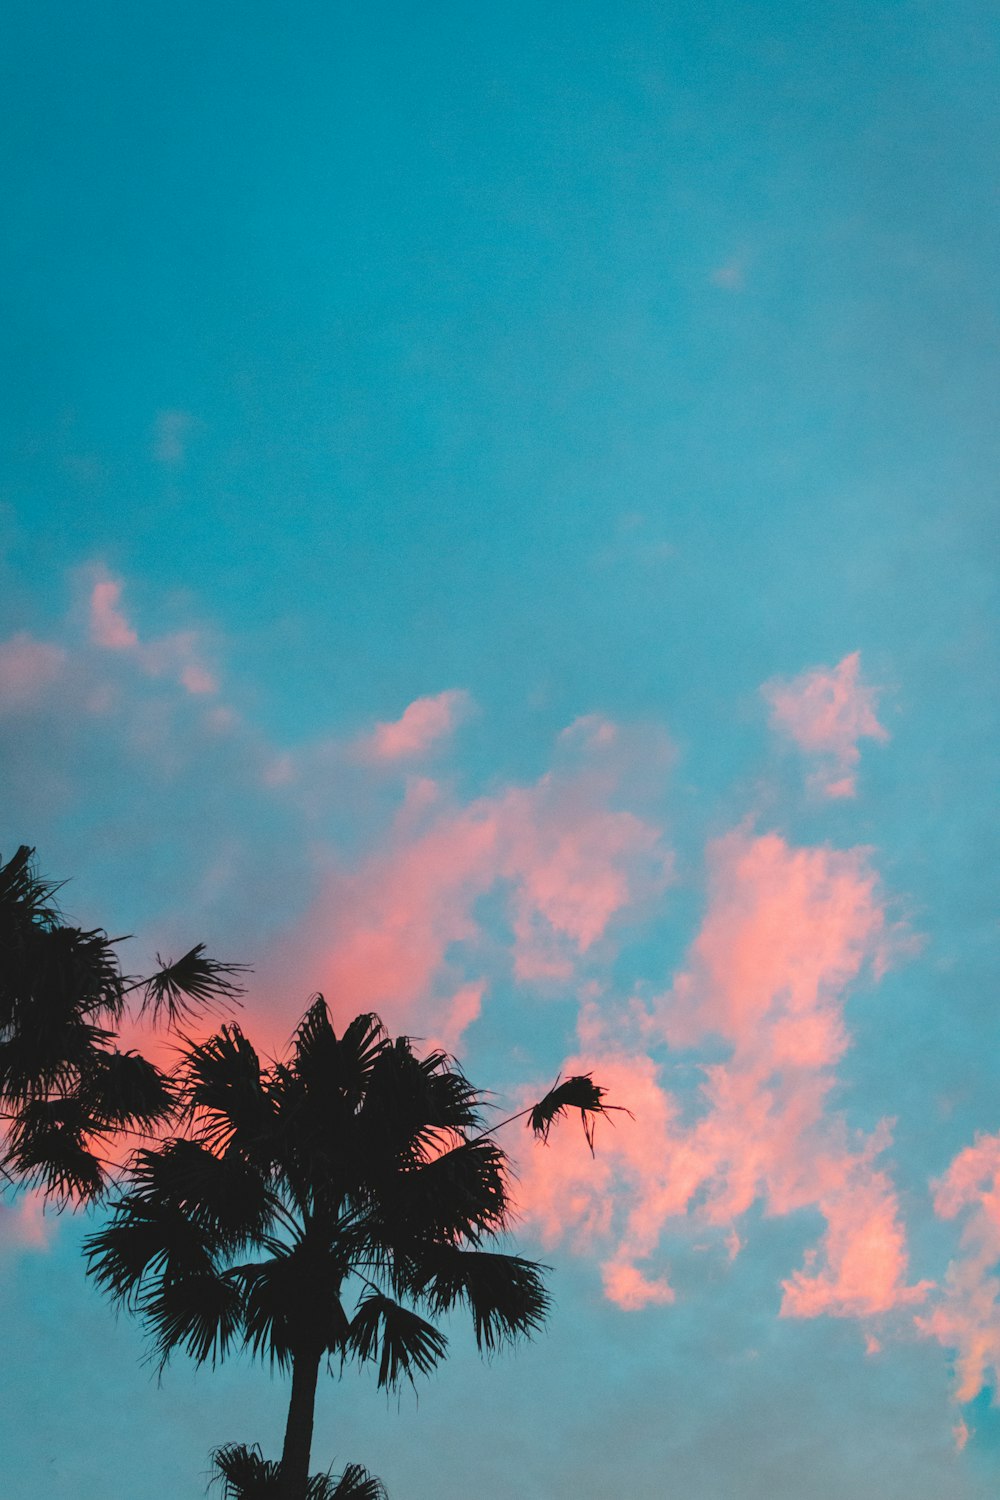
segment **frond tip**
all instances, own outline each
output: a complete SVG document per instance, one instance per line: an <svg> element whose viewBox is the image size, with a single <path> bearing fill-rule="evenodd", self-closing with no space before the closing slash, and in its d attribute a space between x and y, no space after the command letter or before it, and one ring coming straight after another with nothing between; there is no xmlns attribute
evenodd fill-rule
<svg viewBox="0 0 1000 1500"><path fill-rule="evenodd" d="M561 1083L557 1080L553 1087L529 1112L528 1124L536 1136L546 1142L553 1120L567 1109L579 1108L585 1136L592 1154L594 1150L594 1131L596 1116L617 1107L605 1105L603 1099L607 1090L593 1082L591 1074L571 1076Z"/></svg>
<svg viewBox="0 0 1000 1500"><path fill-rule="evenodd" d="M249 966L243 964L223 963L204 956L205 944L199 943L175 962L165 962L158 953L157 960L161 967L154 975L140 984L144 991L140 1015L150 1011L154 1022L158 1022L166 1015L167 1024L173 1028L181 1020L205 1011L230 1009L237 1004L246 987L235 977L248 971Z"/></svg>

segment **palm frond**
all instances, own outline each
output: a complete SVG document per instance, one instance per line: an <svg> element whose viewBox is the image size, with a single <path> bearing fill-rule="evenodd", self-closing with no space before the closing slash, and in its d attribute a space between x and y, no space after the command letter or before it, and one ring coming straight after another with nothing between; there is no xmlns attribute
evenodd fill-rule
<svg viewBox="0 0 1000 1500"><path fill-rule="evenodd" d="M435 1053L423 1061L414 1054L409 1038L399 1037L383 1046L371 1068L363 1104L358 1114L358 1133L365 1141L374 1171L393 1172L425 1160L437 1148L442 1132L460 1131L477 1122L476 1092L457 1068L449 1068L444 1053Z"/></svg>
<svg viewBox="0 0 1000 1500"><path fill-rule="evenodd" d="M255 1049L236 1023L229 1023L207 1041L188 1044L179 1072L190 1115L197 1121L200 1137L218 1154L231 1145L260 1162L269 1155L275 1123L275 1111L265 1089L260 1061Z"/></svg>
<svg viewBox="0 0 1000 1500"><path fill-rule="evenodd" d="M432 1107L433 1118L430 1122L439 1128L459 1130L476 1129L482 1124L480 1093L470 1082L455 1062L444 1052L435 1050L422 1059L419 1065L426 1078Z"/></svg>
<svg viewBox="0 0 1000 1500"><path fill-rule="evenodd" d="M277 1500L281 1493L280 1463L264 1459L258 1444L251 1447L243 1444L231 1443L215 1449L211 1456L215 1472L210 1481L209 1488L216 1483L222 1483L224 1500Z"/></svg>
<svg viewBox="0 0 1000 1500"><path fill-rule="evenodd" d="M210 1229L186 1216L176 1204L161 1200L144 1200L138 1195L128 1195L115 1205L110 1223L85 1239L83 1249L88 1262L87 1271L106 1294L146 1317L149 1300L159 1285L218 1274L223 1247ZM151 1330L156 1333L155 1319L150 1319Z"/></svg>
<svg viewBox="0 0 1000 1500"><path fill-rule="evenodd" d="M183 1349L198 1363L221 1360L241 1326L242 1307L238 1289L229 1278L208 1269L202 1272L187 1273L174 1279L164 1278L142 1299L141 1312L153 1334L161 1368L177 1348Z"/></svg>
<svg viewBox="0 0 1000 1500"><path fill-rule="evenodd" d="M259 1447L233 1443L214 1450L211 1456L216 1472L208 1485L222 1482L224 1500L278 1500L282 1493L280 1463L264 1459ZM335 1480L329 1473L309 1476L302 1500L388 1500L387 1492L381 1482L359 1464L349 1464Z"/></svg>
<svg viewBox="0 0 1000 1500"><path fill-rule="evenodd" d="M290 1363L294 1349L306 1341L320 1343L326 1353L341 1353L349 1334L349 1323L338 1294L344 1270L318 1246L300 1241L290 1247L271 1240L271 1257L263 1261L232 1268L227 1275L239 1288L243 1307L244 1341L255 1357L266 1357L283 1368Z"/></svg>
<svg viewBox="0 0 1000 1500"><path fill-rule="evenodd" d="M148 1127L169 1118L176 1106L176 1096L165 1075L151 1062L133 1050L125 1052L96 1048L88 1055L76 1092L95 1130L105 1131L136 1126Z"/></svg>
<svg viewBox="0 0 1000 1500"><path fill-rule="evenodd" d="M35 1010L43 1006L46 1018L75 1015L118 1021L124 1006L124 985L115 943L103 929L86 930L68 925L37 925L27 935L22 953L21 985L24 1000Z"/></svg>
<svg viewBox="0 0 1000 1500"><path fill-rule="evenodd" d="M466 1304L472 1313L477 1344L481 1350L492 1352L501 1345L540 1330L549 1311L550 1300L541 1275L546 1268L517 1256L443 1245L427 1256L420 1291L435 1314L440 1314L460 1303Z"/></svg>
<svg viewBox="0 0 1000 1500"><path fill-rule="evenodd" d="M404 1376L413 1382L416 1373L428 1374L444 1355L448 1344L445 1336L418 1315L373 1289L361 1301L349 1328L345 1346L363 1362L378 1360L378 1387L396 1388Z"/></svg>
<svg viewBox="0 0 1000 1500"><path fill-rule="evenodd" d="M478 1244L484 1234L496 1235L506 1226L509 1208L506 1158L501 1148L489 1136L466 1140L401 1173L384 1186L379 1205L379 1222L385 1226L387 1242L400 1248L439 1243L454 1243L464 1239Z"/></svg>
<svg viewBox="0 0 1000 1500"><path fill-rule="evenodd" d="M22 844L5 864L0 856L0 946L6 954L14 952L25 933L35 927L57 926L61 920L58 909L51 899L62 882L49 882L39 876L33 862L35 849Z"/></svg>
<svg viewBox="0 0 1000 1500"><path fill-rule="evenodd" d="M217 1155L200 1141L178 1138L165 1142L155 1150L145 1149L135 1154L131 1171L130 1203L169 1206L210 1236L217 1253L237 1251L248 1242L257 1241L268 1232L277 1206L264 1176L233 1148Z"/></svg>
<svg viewBox="0 0 1000 1500"><path fill-rule="evenodd" d="M328 1482L333 1485L325 1494L318 1491L313 1496L307 1490L307 1500L388 1500L388 1493L381 1481L359 1464L348 1464L336 1483Z"/></svg>
<svg viewBox="0 0 1000 1500"><path fill-rule="evenodd" d="M621 1107L606 1105L602 1102L607 1090L595 1084L591 1074L572 1076L561 1083L557 1082L544 1098L530 1109L528 1123L535 1135L546 1141L554 1119L568 1109L579 1109L586 1139L592 1154L594 1150L594 1127L597 1114L605 1115L612 1109Z"/></svg>
<svg viewBox="0 0 1000 1500"><path fill-rule="evenodd" d="M89 1122L78 1099L67 1097L31 1100L22 1106L12 1126L2 1163L28 1185L37 1187L60 1204L91 1201L99 1197L105 1188L106 1176L102 1163L91 1148L88 1138Z"/></svg>
<svg viewBox="0 0 1000 1500"><path fill-rule="evenodd" d="M350 1070L353 1075L354 1090L359 1102L372 1067L386 1043L388 1034L380 1018L373 1012L360 1014L351 1021L341 1036L341 1048L344 1055L350 1059Z"/></svg>
<svg viewBox="0 0 1000 1500"><path fill-rule="evenodd" d="M248 971L248 965L221 962L205 957L205 944L199 943L176 961L166 962L157 954L158 972L134 986L144 991L140 1014L150 1013L156 1023L166 1018L167 1026L175 1028L181 1020L211 1011L227 1011L237 1004L246 987L234 977Z"/></svg>

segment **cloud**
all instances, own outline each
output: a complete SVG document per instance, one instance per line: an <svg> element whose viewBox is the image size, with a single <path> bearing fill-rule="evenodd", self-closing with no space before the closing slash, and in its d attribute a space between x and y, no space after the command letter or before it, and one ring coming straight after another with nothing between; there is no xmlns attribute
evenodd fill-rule
<svg viewBox="0 0 1000 1500"><path fill-rule="evenodd" d="M151 677L170 676L194 696L214 695L218 690L218 680L201 659L198 633L190 628L143 641L122 608L123 582L119 579L103 575L96 578L91 587L89 598L89 632L91 641L101 649L130 654L145 674Z"/></svg>
<svg viewBox="0 0 1000 1500"><path fill-rule="evenodd" d="M108 650L130 650L138 645L138 635L125 616L120 605L122 586L121 580L109 578L99 578L93 584L90 595L89 606L90 638L95 644Z"/></svg>
<svg viewBox="0 0 1000 1500"><path fill-rule="evenodd" d="M981 1134L955 1157L943 1177L934 1184L934 1212L943 1219L963 1218L959 1255L948 1265L941 1302L927 1316L916 1319L919 1330L956 1353L956 1401L969 1402L989 1385L1000 1390L1000 1276L996 1273L1000 1255L1000 1135Z"/></svg>
<svg viewBox="0 0 1000 1500"><path fill-rule="evenodd" d="M842 1013L847 990L866 973L879 974L892 957L892 939L867 849L793 848L777 833L754 834L744 825L711 846L708 911L681 973L651 1006L616 1014L589 1000L581 1012L581 1051L564 1064L564 1073L592 1072L632 1114L614 1116L614 1129L604 1130L595 1165L565 1133L523 1164L521 1204L547 1245L563 1238L590 1254L602 1254L605 1294L628 1309L669 1299L661 1245L667 1234L698 1232L731 1258L742 1246L733 1224L760 1201L769 1215L786 1216L812 1210L825 1220L825 1231L800 1268L783 1281L780 1312L786 1317L874 1316L920 1301L929 1288L908 1285L905 1237L892 1181L875 1162L891 1141L887 1123L868 1136L850 1134L842 1115L826 1110L836 1065L849 1043ZM702 1081L693 1102L670 1088L667 1064L653 1055L663 1039L675 1050L726 1045L727 1058L701 1064Z"/></svg>
<svg viewBox="0 0 1000 1500"><path fill-rule="evenodd" d="M26 632L18 632L0 644L0 714L20 711L35 706L61 675L66 663L66 651L58 645L37 640Z"/></svg>
<svg viewBox="0 0 1000 1500"><path fill-rule="evenodd" d="M0 1203L0 1249L6 1252L17 1249L42 1250L47 1249L54 1235L54 1218L44 1213L44 1196L36 1190L28 1189L19 1193L13 1201Z"/></svg>
<svg viewBox="0 0 1000 1500"><path fill-rule="evenodd" d="M568 984L589 960L617 917L649 900L669 879L669 860L656 825L611 805L619 783L611 770L586 764L546 773L531 785L507 787L462 805L430 778L412 778L391 826L367 859L331 873L308 914L281 946L273 971L286 987L324 990L344 1013L375 1008L392 1024L458 1040L456 994L468 1003L488 961L492 977L507 977L511 967L516 980ZM478 904L492 892L499 897L510 928L505 942L480 919Z"/></svg>
<svg viewBox="0 0 1000 1500"><path fill-rule="evenodd" d="M359 747L362 758L377 762L392 762L410 759L424 754L441 740L451 735L472 710L471 696L463 690L451 689L432 696L421 697L409 704L398 720L378 724L371 736L363 740Z"/></svg>
<svg viewBox="0 0 1000 1500"><path fill-rule="evenodd" d="M821 764L811 783L829 798L853 797L857 786L852 770L860 760L859 741L868 737L884 743L890 737L875 715L879 689L860 680L860 653L854 651L833 668L815 667L790 680L774 679L763 685L761 692L770 707L772 729L793 741L805 753L818 757Z"/></svg>

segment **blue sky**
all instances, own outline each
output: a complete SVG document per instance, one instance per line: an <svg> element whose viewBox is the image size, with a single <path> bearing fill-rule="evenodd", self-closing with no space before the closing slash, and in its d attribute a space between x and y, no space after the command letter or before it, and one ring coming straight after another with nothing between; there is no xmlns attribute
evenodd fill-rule
<svg viewBox="0 0 1000 1500"><path fill-rule="evenodd" d="M996 1139L997 463L997 18L986 4L506 6L143 6L73 12L38 0L10 5L5 37L0 442L0 851L31 842L79 920L137 933L134 962L195 939L255 965L246 1023L277 1048L316 988L343 1015L374 1004L394 1027L449 1040L475 1080L514 1100L574 1059L603 1070L638 1117L600 1140L594 1166L573 1134L523 1165L523 1247L554 1265L555 1316L539 1343L481 1369L459 1328L451 1365L398 1410L359 1377L322 1393L316 1460L361 1459L400 1497L734 1496L986 1500L997 1474ZM1 1422L9 1493L90 1498L196 1492L212 1444L241 1437L277 1446L283 1393L260 1368L148 1375L137 1329L113 1316L82 1279L76 1222L37 1222L15 1205L0 1222L0 1295L9 1341ZM732 1142L743 1138L750 1188L739 1198Z"/></svg>

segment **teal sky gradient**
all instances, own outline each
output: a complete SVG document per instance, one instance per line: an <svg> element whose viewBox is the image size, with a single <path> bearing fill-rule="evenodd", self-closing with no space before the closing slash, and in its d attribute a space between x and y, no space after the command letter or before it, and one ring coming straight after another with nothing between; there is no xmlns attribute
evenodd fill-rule
<svg viewBox="0 0 1000 1500"><path fill-rule="evenodd" d="M991 1371L959 1402L961 1346L915 1326L942 1306L968 1214L935 1212L933 1184L977 1137L1000 1131L997 987L997 412L998 16L982 0L755 4L367 5L67 5L10 0L2 52L0 299L0 851L31 842L79 920L139 934L132 963L188 939L255 965L247 1022L277 1046L314 988L345 1008L384 1000L349 964L352 932L403 930L413 988L385 1002L393 1026L440 1035L455 992L481 983L481 1011L454 1040L471 1076L512 1101L584 1050L653 1061L686 1122L705 1114L704 1067L730 1058L731 1035L669 1040L678 975L696 968L698 935L725 904L727 834L849 857L879 876L879 911L897 936L884 974L873 942L836 994L849 1046L831 1062L823 1128L852 1143L895 1120L884 1154L913 1283L934 1282L924 1301L862 1314L780 1317L782 1287L824 1233L816 1205L780 1211L763 1187L736 1220L739 1254L700 1249L707 1186L658 1230L646 1273L669 1276L677 1300L628 1310L603 1295L602 1273L640 1188L607 1140L614 1232L545 1242L527 1174L522 1246L552 1264L556 1311L542 1340L483 1369L458 1327L450 1365L396 1409L362 1376L321 1391L316 1462L360 1460L385 1477L395 1500L597 1500L611 1492L651 1500L987 1499L996 1493L1000 1438ZM115 1319L82 1279L78 1223L54 1220L40 1250L11 1207L0 1216L0 1308L7 1333L0 1426L4 1494L107 1500L198 1494L211 1445L240 1438L278 1446L284 1393L259 1367L170 1368L158 1390L133 1325ZM852 653L886 738L810 750L772 723L762 686L835 671ZM453 722L420 749L380 762L373 736L417 701L453 691ZM490 856L461 852L485 822L500 830ZM719 976L696 991L705 1018L718 1002ZM851 775L858 795L829 798L822 786Z"/></svg>

